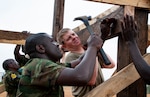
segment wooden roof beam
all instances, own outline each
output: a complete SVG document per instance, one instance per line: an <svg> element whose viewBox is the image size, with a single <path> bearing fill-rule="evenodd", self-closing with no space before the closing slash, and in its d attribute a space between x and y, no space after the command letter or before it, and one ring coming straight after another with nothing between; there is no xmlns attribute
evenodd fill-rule
<svg viewBox="0 0 150 97"><path fill-rule="evenodd" d="M127 5L141 8L145 8L149 10L150 12L150 0L86 0L89 1L98 2L111 4L118 5Z"/></svg>
<svg viewBox="0 0 150 97"><path fill-rule="evenodd" d="M0 30L0 43L4 43L15 44L24 44L25 42L25 40L27 36L23 34L20 32L12 31L4 30ZM90 21L89 20L90 25L92 25L97 26L94 24L100 20L98 19L102 19L108 15L111 16L108 14L112 13L119 8L121 7L117 6L113 6L113 7L109 9L95 17ZM86 28L84 24L82 24L73 29L75 32L79 32L85 29ZM150 25L148 25L148 47L150 44ZM113 34L117 34L119 31L117 31ZM117 35L113 36L115 37ZM84 36L85 38L85 33ZM111 17L113 17L112 15ZM110 18L109 16L108 18ZM120 28L119 30L121 30Z"/></svg>
<svg viewBox="0 0 150 97"><path fill-rule="evenodd" d="M4 43L15 44L24 44L25 42L25 40L28 36L28 34L20 32L12 31L4 30L0 30L0 43Z"/></svg>
<svg viewBox="0 0 150 97"><path fill-rule="evenodd" d="M111 97L118 93L125 88L140 78L141 78L136 69L133 63L130 64L118 72L109 79L104 82L85 95L84 97ZM143 57L145 61L149 64L150 64L150 54L145 54Z"/></svg>
<svg viewBox="0 0 150 97"><path fill-rule="evenodd" d="M148 47L150 44L150 25L148 25Z"/></svg>

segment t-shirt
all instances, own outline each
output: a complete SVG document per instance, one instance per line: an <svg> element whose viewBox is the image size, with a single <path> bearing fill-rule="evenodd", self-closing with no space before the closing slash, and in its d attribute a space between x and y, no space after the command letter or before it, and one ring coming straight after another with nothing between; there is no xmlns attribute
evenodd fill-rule
<svg viewBox="0 0 150 97"><path fill-rule="evenodd" d="M104 81L104 78L101 70L101 66L99 64L98 67L98 75L97 76L95 85L90 86L92 85L82 86L72 86L72 94L76 97L82 97L87 93L100 84ZM75 60L81 56L83 54L79 53L73 53L69 52L66 57L65 62L69 62L73 60Z"/></svg>
<svg viewBox="0 0 150 97"><path fill-rule="evenodd" d="M58 77L59 76L61 71L64 69L66 64L56 63L50 60L37 58L33 58L35 59L30 59L26 64L23 69L22 76L20 79L20 82L18 92L18 97L64 97L64 92L62 86L56 84L56 81Z"/></svg>

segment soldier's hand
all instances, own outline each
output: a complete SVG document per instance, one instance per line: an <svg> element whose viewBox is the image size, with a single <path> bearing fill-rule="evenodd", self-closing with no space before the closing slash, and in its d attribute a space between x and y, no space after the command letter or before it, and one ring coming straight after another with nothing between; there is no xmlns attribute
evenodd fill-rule
<svg viewBox="0 0 150 97"><path fill-rule="evenodd" d="M88 47L91 46L96 47L98 51L102 46L103 45L103 41L100 37L100 36L96 34L92 34L92 36L91 34L87 41L88 45Z"/></svg>

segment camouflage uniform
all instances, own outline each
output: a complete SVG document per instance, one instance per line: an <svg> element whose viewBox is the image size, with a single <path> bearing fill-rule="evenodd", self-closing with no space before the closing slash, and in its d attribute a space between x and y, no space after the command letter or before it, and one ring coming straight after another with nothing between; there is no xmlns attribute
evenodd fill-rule
<svg viewBox="0 0 150 97"><path fill-rule="evenodd" d="M18 89L19 78L20 76L18 72L11 71L7 70L5 75L3 77L3 83L5 84L5 88L8 94L7 93L7 97L16 97L17 87Z"/></svg>
<svg viewBox="0 0 150 97"><path fill-rule="evenodd" d="M64 92L62 86L56 84L56 81L58 77L59 76L61 71L65 68L67 68L64 66L68 64L61 64L55 63L50 60L44 59L34 58L29 60L24 67L20 81L18 92L18 96L16 97L64 97Z"/></svg>

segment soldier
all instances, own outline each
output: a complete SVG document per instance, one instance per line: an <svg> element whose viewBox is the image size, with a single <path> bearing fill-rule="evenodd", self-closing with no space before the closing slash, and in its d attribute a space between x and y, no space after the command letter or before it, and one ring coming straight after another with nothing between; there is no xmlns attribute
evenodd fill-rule
<svg viewBox="0 0 150 97"><path fill-rule="evenodd" d="M18 71L18 70L20 67L17 62L13 59L8 59L4 61L3 64L3 68L5 71L5 73L3 77L3 82L5 86L5 88L7 92L7 97L16 97L16 94L17 90L20 77L20 75Z"/></svg>
<svg viewBox="0 0 150 97"><path fill-rule="evenodd" d="M15 59L19 64L21 67L24 66L29 59L29 58L28 54L25 54L25 49L24 46L25 45L21 45L17 44L14 50L14 55ZM22 32L24 35L29 36L30 34L30 32L26 31L22 31ZM24 54L22 54L20 52L21 46L22 48L22 53L23 53L24 53Z"/></svg>
<svg viewBox="0 0 150 97"><path fill-rule="evenodd" d="M91 79L93 74L96 60L97 52L101 47L103 43L102 39L97 35L94 34L89 37L87 44L88 42L88 47L86 52L83 56L76 60L70 63L66 63L62 64L57 62L62 58L62 54L59 48L58 49L58 45L54 40L54 39L47 34L45 33L40 33L32 35L31 35L26 39L25 48L25 53L29 55L30 56L30 60L25 64L23 71L21 79L20 77L19 92L18 97L64 97L64 94L62 85L72 85L70 86L77 85L87 85ZM75 67L76 68L71 68L71 67ZM67 65L68 67L65 66ZM77 65L76 67L74 66ZM94 81L93 84L95 83Z"/></svg>

